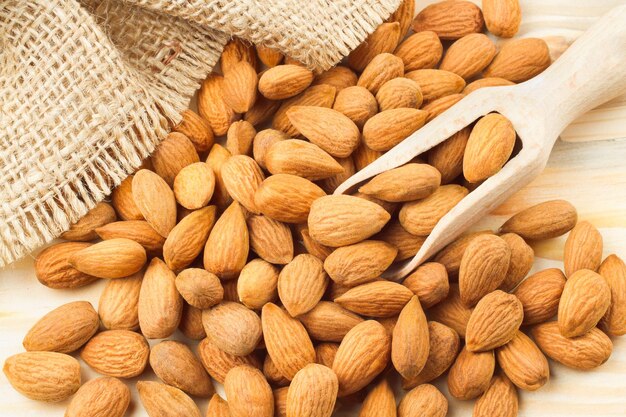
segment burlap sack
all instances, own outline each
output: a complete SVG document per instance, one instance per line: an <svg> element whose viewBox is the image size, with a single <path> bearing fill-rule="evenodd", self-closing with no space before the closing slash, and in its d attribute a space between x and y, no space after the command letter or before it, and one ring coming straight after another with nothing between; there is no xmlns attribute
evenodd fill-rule
<svg viewBox="0 0 626 417"><path fill-rule="evenodd" d="M326 69L344 57L396 9L401 0L125 0L5 0L0 5L0 266L10 263L59 235L103 198L147 157L167 132L170 125L179 121L179 113L187 107L191 96L216 63L224 45L232 35L275 48L315 69Z"/></svg>

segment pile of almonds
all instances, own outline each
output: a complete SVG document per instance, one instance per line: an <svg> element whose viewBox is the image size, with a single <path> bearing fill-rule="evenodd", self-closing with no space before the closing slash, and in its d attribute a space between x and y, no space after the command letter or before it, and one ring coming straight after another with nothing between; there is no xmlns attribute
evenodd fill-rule
<svg viewBox="0 0 626 417"><path fill-rule="evenodd" d="M607 361L613 348L609 337L626 334L626 264L613 254L602 261L602 237L589 222L579 222L576 211L567 201L551 201L526 209L505 222L498 234L486 230L463 235L398 284L380 277L391 264L414 256L438 220L484 179L498 172L514 152L516 135L509 121L495 113L486 116L413 162L373 178L353 195L329 195L342 182L463 97L481 87L523 82L550 66L549 48L539 39L510 40L500 49L482 32L485 25L494 36L511 37L517 32L521 14L516 0L483 0L483 11L471 2L450 0L428 6L414 18L414 0L405 0L397 12L348 57L347 64L317 75L273 50L232 40L220 59L223 75L210 74L198 94L198 114L190 110L141 168L114 190L109 203L100 203L61 237L68 241L51 246L37 256L35 268L40 283L55 289L76 288L106 278L97 312L89 302L71 302L50 312L32 327L22 342L27 352L7 358L3 369L14 388L31 399L53 402L71 398L65 417L91 416L122 417L130 402L130 390L121 380L142 375L148 363L161 382L140 381L135 385L149 416L202 416L192 397L210 398L207 416L258 417L329 417L339 406L361 403L359 416L445 417L448 400L431 382L446 374L449 394L463 400L476 399L474 417L517 416L519 390L537 390L549 380L548 358L577 369L591 369ZM567 234L563 270L547 269L526 277L535 262L531 243ZM80 350L82 361L103 376L81 385L79 362L69 354ZM392 386L398 374L406 391L397 406ZM180 328L186 341L164 340L150 346L147 339L169 339ZM212 379L224 385L227 401L215 394ZM214 141L225 134L225 147ZM200 340L194 354L191 340ZM411 25L415 33L403 40ZM259 59L267 68L259 73Z"/></svg>

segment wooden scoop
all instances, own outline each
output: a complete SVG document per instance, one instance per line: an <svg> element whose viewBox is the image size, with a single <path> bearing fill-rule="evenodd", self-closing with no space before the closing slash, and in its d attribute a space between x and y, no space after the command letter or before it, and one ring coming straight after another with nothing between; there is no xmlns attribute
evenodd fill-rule
<svg viewBox="0 0 626 417"><path fill-rule="evenodd" d="M540 75L520 85L483 88L472 93L414 133L374 162L352 176L336 189L335 194L343 194L377 174L403 165L442 142L479 118L491 112L497 112L510 119L522 143L522 150L504 166L501 171L486 180L459 203L439 221L418 252L412 259L393 265L385 274L385 278L397 280L401 279L452 241L470 226L483 217L540 174L546 165L555 141L568 124L584 113L626 92L626 5L613 9L590 28L554 63Z"/></svg>

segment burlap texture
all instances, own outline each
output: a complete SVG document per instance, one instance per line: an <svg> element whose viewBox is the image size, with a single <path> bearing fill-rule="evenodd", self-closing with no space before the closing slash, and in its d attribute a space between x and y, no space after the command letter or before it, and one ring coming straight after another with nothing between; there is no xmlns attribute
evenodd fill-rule
<svg viewBox="0 0 626 417"><path fill-rule="evenodd" d="M149 155L188 104L191 96L216 63L224 45L232 35L275 48L315 69L328 69L361 43L399 4L401 0L224 0L220 1L186 0L7 0L0 4L0 266L10 263L58 236L102 199Z"/></svg>

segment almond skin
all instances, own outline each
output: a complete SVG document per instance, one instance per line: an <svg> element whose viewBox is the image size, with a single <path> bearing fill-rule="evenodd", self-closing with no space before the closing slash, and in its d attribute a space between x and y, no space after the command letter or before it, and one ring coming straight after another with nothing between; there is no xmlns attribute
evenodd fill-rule
<svg viewBox="0 0 626 417"><path fill-rule="evenodd" d="M194 211L179 222L172 230L168 236L163 246L163 256L166 263L169 268L174 271L178 271L184 268L193 262L204 248L210 233L216 220L216 206L210 206Z"/></svg>
<svg viewBox="0 0 626 417"><path fill-rule="evenodd" d="M214 394L209 402L207 412L207 416L214 417L230 417L230 413L228 403L217 394Z"/></svg>
<svg viewBox="0 0 626 417"><path fill-rule="evenodd" d="M183 134L192 142L197 152L205 152L209 150L214 143L214 135L209 122L190 109L186 109L181 114L182 120L178 125L174 126L172 130Z"/></svg>
<svg viewBox="0 0 626 417"><path fill-rule="evenodd" d="M457 285L451 285L449 290L448 297L429 310L429 317L450 327L456 331L459 335L464 338L466 334L466 327L472 313L472 309L468 308L462 301L459 293L459 289Z"/></svg>
<svg viewBox="0 0 626 417"><path fill-rule="evenodd" d="M153 258L144 275L140 292L138 308L138 314L141 331L147 338L154 339L169 337L177 328L181 318L183 301L175 286L175 274L167 267L163 261L157 258Z"/></svg>
<svg viewBox="0 0 626 417"><path fill-rule="evenodd" d="M93 337L85 346L81 353L81 357L92 369L101 374L108 376L122 378L131 378L140 375L144 370L148 362L149 350L149 345L145 338L140 334L126 330L108 330L100 333Z"/></svg>
<svg viewBox="0 0 626 417"><path fill-rule="evenodd" d="M200 362L190 349L184 344L180 342L167 340L160 343L152 347L149 358L150 365L160 379L165 383L175 387L184 391L190 395L207 398L214 394L214 389L211 380Z"/></svg>
<svg viewBox="0 0 626 417"><path fill-rule="evenodd" d="M141 402L149 415L158 416L185 417L201 417L200 411L194 401L181 390L171 386L151 381L138 381L136 385Z"/></svg>
<svg viewBox="0 0 626 417"><path fill-rule="evenodd" d="M172 187L175 178L182 169L187 166L194 163L199 162L199 157L191 141L184 135L180 133L173 132L168 135L165 140L158 145L151 157L152 164L157 175L164 179L168 186Z"/></svg>
<svg viewBox="0 0 626 417"><path fill-rule="evenodd" d="M343 114L335 110L329 108L310 106L293 106L287 112L287 116L297 131L329 154L336 157L347 157L355 150L359 143L360 133L358 128L353 121Z"/></svg>
<svg viewBox="0 0 626 417"><path fill-rule="evenodd" d="M494 416L507 417L516 417L518 414L518 397L515 387L505 375L498 375L493 378L488 389L476 402L474 406L473 413L473 417L490 417Z"/></svg>
<svg viewBox="0 0 626 417"><path fill-rule="evenodd" d="M265 129L258 132L253 139L253 157L262 169L267 169L266 162L266 157L269 150L275 143L290 138L285 133L274 129Z"/></svg>
<svg viewBox="0 0 626 417"><path fill-rule="evenodd" d="M95 240L98 236L96 232L96 229L116 220L116 213L112 206L104 202L100 202L75 223L70 226L70 229L60 235L61 240L62 239L73 241L88 241Z"/></svg>
<svg viewBox="0 0 626 417"><path fill-rule="evenodd" d="M389 213L376 204L357 197L342 195L334 195L319 198L313 202L308 218L308 228L310 236L318 242L324 245L334 247L344 246L356 243L369 237L380 231L390 218Z"/></svg>
<svg viewBox="0 0 626 417"><path fill-rule="evenodd" d="M521 302L513 295L497 290L482 298L478 303L471 315L467 326L466 337L466 342L468 350L475 352L480 352L496 348L509 342L515 335L523 320L523 308Z"/></svg>
<svg viewBox="0 0 626 417"><path fill-rule="evenodd" d="M207 205L213 195L215 184L215 175L211 168L206 164L202 162L197 162L183 168L177 175L174 180L173 189L177 203L190 210L195 210L203 207Z"/></svg>
<svg viewBox="0 0 626 417"><path fill-rule="evenodd" d="M357 85L357 76L351 69L341 65L337 65L317 75L313 83L315 85L325 84L334 87L338 92L348 87Z"/></svg>
<svg viewBox="0 0 626 417"><path fill-rule="evenodd" d="M252 149L253 141L257 133L253 125L249 121L241 120L233 123L228 129L226 143L226 147L232 155L249 155Z"/></svg>
<svg viewBox="0 0 626 417"><path fill-rule="evenodd" d="M353 121L357 127L362 128L366 121L375 115L378 111L378 104L375 97L368 89L363 86L351 86L345 88L338 92L335 101L333 105L333 109L342 113Z"/></svg>
<svg viewBox="0 0 626 417"><path fill-rule="evenodd" d="M220 60L220 65L223 72L226 73L231 71L235 64L241 61L245 61L252 65L252 67L256 69L258 65L254 46L246 41L236 37L233 37L224 47Z"/></svg>
<svg viewBox="0 0 626 417"><path fill-rule="evenodd" d="M202 310L185 303L183 307L183 311L179 325L179 329L187 338L194 340L201 340L207 336L202 323Z"/></svg>
<svg viewBox="0 0 626 417"><path fill-rule="evenodd" d="M305 90L313 82L313 73L304 67L297 65L278 65L265 71L259 80L258 86L260 93L267 98L273 100L277 100L284 99L295 96Z"/></svg>
<svg viewBox="0 0 626 417"><path fill-rule="evenodd" d="M367 121L363 128L363 140L366 146L376 151L387 151L402 141L411 134L423 126L426 120L427 113L419 109L403 108L397 108L384 111L374 116Z"/></svg>
<svg viewBox="0 0 626 417"><path fill-rule="evenodd" d="M477 33L483 31L484 21L480 8L474 4L468 1L454 1L452 2L441 2L430 5L423 9L415 18L412 24L413 32L430 31L434 31L441 39L450 40L455 40L472 33Z"/></svg>
<svg viewBox="0 0 626 417"><path fill-rule="evenodd" d="M175 282L177 289L186 302L195 307L201 309L207 309L222 301L224 292L218 277L211 273L203 269L197 268L189 268L180 272L177 276Z"/></svg>
<svg viewBox="0 0 626 417"><path fill-rule="evenodd" d="M290 137L295 137L300 134L299 130L290 121L287 113L292 107L301 106L314 106L318 107L331 108L335 99L337 90L335 87L324 84L310 87L299 95L284 101L274 115L272 122L272 128L283 132Z"/></svg>
<svg viewBox="0 0 626 417"><path fill-rule="evenodd" d="M421 91L417 83L409 79L402 77L397 77L386 82L382 85L376 94L376 100L381 111L397 108L418 108L422 105L423 99Z"/></svg>
<svg viewBox="0 0 626 417"><path fill-rule="evenodd" d="M363 321L361 317L345 309L336 303L325 301L320 301L315 307L306 313L298 317L300 321L304 326L311 337L318 341L337 342L341 342L346 334L355 326Z"/></svg>
<svg viewBox="0 0 626 417"><path fill-rule="evenodd" d="M330 155L315 144L306 141L295 139L288 139L276 143L270 147L265 156L265 160L267 168L272 174L279 174L279 173L296 175L313 181L327 178L340 173L344 171L343 167Z"/></svg>
<svg viewBox="0 0 626 417"><path fill-rule="evenodd" d="M231 197L249 211L256 214L259 213L254 201L254 195L256 191L265 178L264 174L254 159L246 155L232 155L224 164L221 171L222 177L227 190Z"/></svg>
<svg viewBox="0 0 626 417"><path fill-rule="evenodd" d="M242 365L247 365L258 368L260 367L260 363L258 359L254 354L245 356L237 356L229 354L221 350L206 337L198 345L198 354L203 365L211 377L223 385L228 372L233 368Z"/></svg>
<svg viewBox="0 0 626 417"><path fill-rule="evenodd" d="M429 308L438 303L447 297L449 290L449 286L448 275L444 266L441 264L433 262L428 262L419 267L404 280L403 285L410 289L414 294L418 296L421 304L424 308Z"/></svg>
<svg viewBox="0 0 626 417"><path fill-rule="evenodd" d="M133 176L132 189L133 200L146 220L161 236L166 237L176 224L176 200L173 192L166 182L158 175L146 169L141 169Z"/></svg>
<svg viewBox="0 0 626 417"><path fill-rule="evenodd" d="M149 256L160 255L166 239L158 233L150 226L148 222L141 220L129 220L125 221L112 222L96 229L96 232L101 239L108 240L118 238L124 238L132 240L143 246Z"/></svg>
<svg viewBox="0 0 626 417"><path fill-rule="evenodd" d="M277 368L272 359L270 355L266 355L265 358L262 369L265 376L269 383L273 386L285 387L290 384L290 380L284 377Z"/></svg>
<svg viewBox="0 0 626 417"><path fill-rule="evenodd" d="M135 330L139 328L138 307L140 291L143 277L143 272L141 272L125 278L108 281L104 289L101 294L98 307L98 313L103 326L107 329L112 330Z"/></svg>
<svg viewBox="0 0 626 417"><path fill-rule="evenodd" d="M111 203L120 218L124 220L144 220L143 216L141 212L134 202L132 194L132 183L134 176L132 175L121 182L113 191L111 195Z"/></svg>
<svg viewBox="0 0 626 417"><path fill-rule="evenodd" d="M62 401L74 394L79 388L81 383L80 366L77 360L68 355L55 352L26 352L11 356L4 361L3 372L13 388L26 397L33 400L48 402L57 402Z"/></svg>
<svg viewBox="0 0 626 417"><path fill-rule="evenodd" d="M519 330L510 342L496 350L497 361L500 366L509 379L519 388L530 391L534 391L540 388L547 383L550 374L548 362L544 355L531 339Z"/></svg>
<svg viewBox="0 0 626 417"><path fill-rule="evenodd" d="M353 286L363 284L374 280L380 276L391 264L396 257L397 251L393 246L381 241L367 240L355 244L338 248L329 255L324 262L324 268L332 280L342 285Z"/></svg>
<svg viewBox="0 0 626 417"><path fill-rule="evenodd" d="M71 266L68 260L73 254L91 246L93 244L80 242L65 242L49 246L38 254L35 261L35 273L39 282L48 287L53 288L77 288L96 281L98 278L80 271Z"/></svg>
<svg viewBox="0 0 626 417"><path fill-rule="evenodd" d="M511 256L508 271L507 269L506 277L500 288L501 289L506 292L513 290L526 276L533 266L534 258L534 250L518 235L511 233L499 236L509 245L511 252Z"/></svg>
<svg viewBox="0 0 626 417"><path fill-rule="evenodd" d="M448 49L439 67L442 70L453 72L465 79L473 78L488 66L496 54L496 45L485 35L481 33L474 33L465 36L454 42Z"/></svg>
<svg viewBox="0 0 626 417"><path fill-rule="evenodd" d="M322 297L328 284L328 277L324 269L322 261L310 254L300 254L284 267L279 275L277 288L280 300L288 312L293 318L309 311L317 304Z"/></svg>
<svg viewBox="0 0 626 417"><path fill-rule="evenodd" d="M398 22L400 26L400 38L403 38L407 33L410 27L415 14L415 3L409 0L403 0L400 5L393 14L389 17L388 21L393 22Z"/></svg>
<svg viewBox="0 0 626 417"><path fill-rule="evenodd" d="M294 251L294 246L291 231L287 225L283 223L263 215L249 215L246 220L249 232L251 249L265 261L276 264L285 264L289 262L293 259Z"/></svg>
<svg viewBox="0 0 626 417"><path fill-rule="evenodd" d="M53 310L41 318L27 333L23 341L24 348L28 351L48 351L64 353L69 353L75 351L87 342L96 332L99 326L99 320L98 315L89 302L79 301L63 305Z"/></svg>
<svg viewBox="0 0 626 417"><path fill-rule="evenodd" d="M409 379L416 378L423 368L429 355L429 329L426 317L417 296L413 296L411 300L407 303L400 313L392 334L392 340L391 357L393 365L403 378Z"/></svg>
<svg viewBox="0 0 626 417"><path fill-rule="evenodd" d="M408 72L420 69L431 69L436 67L442 57L443 51L442 43L436 33L432 31L422 31L413 34L400 43L394 52L394 54L402 59L405 71Z"/></svg>
<svg viewBox="0 0 626 417"><path fill-rule="evenodd" d="M441 182L441 174L433 167L426 164L409 163L400 167L392 169L377 175L365 184L359 188L359 192L364 193L385 201L394 202L403 202L416 200L425 198L432 194L439 186Z"/></svg>
<svg viewBox="0 0 626 417"><path fill-rule="evenodd" d="M223 95L224 77L217 74L209 74L206 79L202 82L200 90L198 94L198 110L200 115L208 121L213 131L216 136L221 136L225 134L232 123L240 118L231 107L226 104Z"/></svg>
<svg viewBox="0 0 626 417"><path fill-rule="evenodd" d="M573 338L565 338L560 332L558 322L548 322L533 327L531 332L536 343L547 356L560 363L571 368L582 370L587 370L595 368L606 362L612 353L613 345L609 337L599 329L594 328L582 336Z"/></svg>
<svg viewBox="0 0 626 417"><path fill-rule="evenodd" d="M231 198L226 189L226 188L221 171L223 164L231 157L231 153L225 148L219 144L215 144L211 149L206 159L206 163L213 171L216 181L213 196L211 200L212 203L223 209L225 207L231 202Z"/></svg>
<svg viewBox="0 0 626 417"><path fill-rule="evenodd" d="M312 203L319 198L326 194L320 187L308 180L294 175L286 174L277 174L269 177L263 182L255 194L255 204L263 214L275 220L287 223L301 223L307 220Z"/></svg>
<svg viewBox="0 0 626 417"><path fill-rule="evenodd" d="M361 323L351 329L341 342L333 363L332 369L337 376L339 383L338 397L344 397L358 391L370 383L378 374L382 372L389 362L391 343L390 337L384 327L378 322L370 320Z"/></svg>
<svg viewBox="0 0 626 417"><path fill-rule="evenodd" d="M233 368L227 375L224 385L225 392L228 399L229 412L232 417L274 417L274 401L271 388L263 375L258 369L245 365Z"/></svg>
<svg viewBox="0 0 626 417"><path fill-rule="evenodd" d="M503 239L494 235L485 234L478 236L471 241L463 255L459 271L459 282L461 298L466 305L473 306L484 296L497 288L503 283L510 264L511 253L511 249Z"/></svg>
<svg viewBox="0 0 626 417"><path fill-rule="evenodd" d="M367 395L359 412L358 417L396 417L396 403L394 393L387 380L383 378Z"/></svg>
<svg viewBox="0 0 626 417"><path fill-rule="evenodd" d="M400 38L400 25L399 22L383 23L371 34L367 38L366 40L348 55L348 64L354 71L363 71L370 62L377 56L383 53L392 52L396 47Z"/></svg>
<svg viewBox="0 0 626 417"><path fill-rule="evenodd" d="M254 105L250 110L246 112L243 118L245 121L256 127L270 121L281 105L281 100L270 100L259 94Z"/></svg>
<svg viewBox="0 0 626 417"><path fill-rule="evenodd" d="M600 324L601 328L610 335L615 336L626 334L626 265L617 255L613 254L607 257L600 266L598 271L601 276L605 278L611 290L611 303Z"/></svg>
<svg viewBox="0 0 626 417"><path fill-rule="evenodd" d="M277 297L278 269L273 265L268 262L261 259L254 259L244 266L237 280L237 292L239 300L247 307L251 309L260 310L266 303L275 301Z"/></svg>
<svg viewBox="0 0 626 417"><path fill-rule="evenodd" d="M376 94L383 84L390 80L404 75L404 64L400 58L390 53L383 53L374 57L365 68L359 78L357 85L368 89L372 94Z"/></svg>
<svg viewBox="0 0 626 417"><path fill-rule="evenodd" d="M258 80L255 68L248 61L239 61L232 66L224 75L223 88L223 98L226 104L238 113L245 113L255 104Z"/></svg>
<svg viewBox="0 0 626 417"><path fill-rule="evenodd" d="M482 7L485 23L489 32L499 37L507 38L511 38L518 32L521 20L521 10L519 0L505 0L501 1L495 0L486 0L482 2Z"/></svg>
<svg viewBox="0 0 626 417"><path fill-rule="evenodd" d="M298 372L294 377L289 387L287 398L286 410L287 416L314 417L330 417L334 409L338 390L338 382L337 377L332 370L322 365L316 364L309 364Z"/></svg>
<svg viewBox="0 0 626 417"><path fill-rule="evenodd" d="M398 406L398 417L410 417L414 416L433 417L446 417L448 409L448 401L438 389L432 385L428 384L423 384L411 390L403 397Z"/></svg>
<svg viewBox="0 0 626 417"><path fill-rule="evenodd" d="M522 82L534 77L545 70L551 63L551 59L548 46L543 39L531 38L520 39L512 40L504 44L499 52L482 74L486 77L494 77L503 78L516 83Z"/></svg>
<svg viewBox="0 0 626 417"><path fill-rule="evenodd" d="M468 194L469 192L466 188L455 184L448 184L438 188L429 196L421 200L404 203L399 213L399 220L403 227L409 232L418 236L428 236L432 230L443 216Z"/></svg>
<svg viewBox="0 0 626 417"><path fill-rule="evenodd" d="M332 368L332 365L338 349L340 345L337 343L320 343L315 347L316 355L316 363Z"/></svg>
<svg viewBox="0 0 626 417"><path fill-rule="evenodd" d="M590 270L582 269L572 274L568 279L564 287L559 304L558 313L558 321L561 334L566 337L571 338L583 335L596 326L606 312L610 305L611 301L611 290L606 280L600 275Z"/></svg>
<svg viewBox="0 0 626 417"><path fill-rule="evenodd" d="M466 179L473 184L484 180L499 172L508 160L513 150L515 144L516 134L511 122L503 116L496 113L491 113L481 118L472 129L465 151L463 162L463 173Z"/></svg>
<svg viewBox="0 0 626 417"><path fill-rule="evenodd" d="M397 248L398 252L396 256L395 261L405 260L414 256L418 252L425 240L425 237L415 236L404 229L398 220L391 220L381 232L374 236L375 239L384 241Z"/></svg>
<svg viewBox="0 0 626 417"><path fill-rule="evenodd" d="M253 352L261 339L262 333L261 320L255 312L238 303L228 301L224 301L208 310L203 311L202 321L208 338L218 348L229 354L239 356L245 356Z"/></svg>
<svg viewBox="0 0 626 417"><path fill-rule="evenodd" d="M494 352L490 350L488 351L474 353L464 348L460 353L450 369L447 380L448 387L450 394L456 398L463 400L468 400L473 399L483 394L489 386L492 378L495 367L495 359Z"/></svg>
<svg viewBox="0 0 626 417"><path fill-rule="evenodd" d="M272 48L267 47L262 45L255 45L257 55L260 61L264 64L269 67L273 67L281 63L283 59L283 55L278 51Z"/></svg>
<svg viewBox="0 0 626 417"><path fill-rule="evenodd" d="M244 214L241 207L238 202L233 202L222 214L211 231L205 245L204 256L204 268L213 273L221 279L226 280L231 279L236 277L244 266L247 260L249 251L249 236Z"/></svg>
<svg viewBox="0 0 626 417"><path fill-rule="evenodd" d="M146 264L146 253L144 248L138 243L129 239L117 238L100 242L73 253L68 259L69 264L78 270L86 274L103 278L120 278L132 275L140 270Z"/></svg>
<svg viewBox="0 0 626 417"><path fill-rule="evenodd" d="M126 385L116 378L106 377L102 377L88 381L80 388L72 399L65 412L65 417L86 417L96 415L103 417L123 417L130 403L130 391Z"/></svg>
<svg viewBox="0 0 626 417"><path fill-rule="evenodd" d="M435 256L434 261L444 265L449 275L453 277L458 275L459 270L463 255L467 247L474 238L482 234L493 234L493 232L485 229L484 231L474 232L462 235L443 249Z"/></svg>
<svg viewBox="0 0 626 417"><path fill-rule="evenodd" d="M466 84L463 78L453 72L436 69L421 69L406 73L405 77L412 80L418 84L422 93L424 102L428 103L437 99L454 94L460 93L464 88Z"/></svg>
<svg viewBox="0 0 626 417"><path fill-rule="evenodd" d="M297 320L291 317L279 307L272 303L268 303L263 307L261 317L263 328L263 332L266 348L273 361L280 373L290 380L293 379L297 372L308 364L315 362L315 351L312 343L303 325Z"/></svg>
<svg viewBox="0 0 626 417"><path fill-rule="evenodd" d="M551 268L535 273L522 282L515 290L513 294L521 301L524 311L524 318L523 325L530 325L544 322L552 318L557 314L560 298L567 280L563 274L559 269Z"/></svg>
<svg viewBox="0 0 626 417"><path fill-rule="evenodd" d="M577 222L577 211L569 202L562 200L553 200L537 204L522 211L513 216L502 225L500 229L500 233L515 233L525 239L534 240L540 240L549 239L560 236L573 229Z"/></svg>
<svg viewBox="0 0 626 417"><path fill-rule="evenodd" d="M335 302L345 308L358 314L370 317L390 317L398 314L410 300L414 294L410 290L400 284L388 281L376 281L370 283L364 284L351 288L344 294L339 297L335 298Z"/></svg>
<svg viewBox="0 0 626 417"><path fill-rule="evenodd" d="M567 277L571 277L573 273L582 269L587 269L592 271L596 271L600 265L602 259L603 241L602 236L596 228L587 221L581 221L571 231L566 241L564 249L564 261L565 273Z"/></svg>

